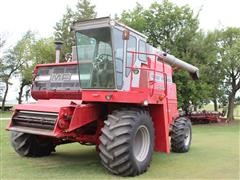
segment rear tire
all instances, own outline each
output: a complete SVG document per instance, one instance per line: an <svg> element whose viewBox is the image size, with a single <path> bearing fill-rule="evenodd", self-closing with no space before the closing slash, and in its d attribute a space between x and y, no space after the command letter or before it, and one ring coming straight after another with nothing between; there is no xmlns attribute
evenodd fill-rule
<svg viewBox="0 0 240 180"><path fill-rule="evenodd" d="M108 118L105 122L105 125L102 129L102 135L100 136L99 155L102 163L104 167L114 174L124 176L135 176L140 174L146 171L150 164L153 151L154 143L154 133L153 124L150 116L148 112L144 110L132 108L128 110L115 110Z"/></svg>
<svg viewBox="0 0 240 180"><path fill-rule="evenodd" d="M191 145L192 135L191 121L187 118L185 117L181 117L175 120L173 126L172 124L171 139L171 150L174 152L181 153L188 152L190 148Z"/></svg>
<svg viewBox="0 0 240 180"><path fill-rule="evenodd" d="M12 131L11 132L11 143L14 149L20 156L37 157L46 156L50 155L53 150L54 152L54 146L51 139L46 138L40 139L38 136L30 134Z"/></svg>

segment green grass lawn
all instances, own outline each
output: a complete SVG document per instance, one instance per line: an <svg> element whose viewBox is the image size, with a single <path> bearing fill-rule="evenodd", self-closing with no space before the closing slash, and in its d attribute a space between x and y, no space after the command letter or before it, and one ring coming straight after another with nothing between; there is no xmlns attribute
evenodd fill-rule
<svg viewBox="0 0 240 180"><path fill-rule="evenodd" d="M6 118L11 117L12 112L10 111L1 111L0 109L0 118Z"/></svg>
<svg viewBox="0 0 240 180"><path fill-rule="evenodd" d="M154 153L151 165L147 172L136 178L145 179L240 179L239 169L239 142L240 138L239 130L240 126L239 121L232 124L219 124L197 125L193 126L193 137L192 146L190 152L181 154L173 153L167 155L160 153ZM1 144L1 160L0 158L1 170L0 179L83 179L111 179L120 178L109 173L101 166L100 161L94 147L84 146L77 143L72 144L62 145L56 148L56 153L48 157L40 158L27 158L18 156L11 147L9 139L9 132L4 130L4 129L8 121L0 121L1 128L0 132L1 138L0 142Z"/></svg>

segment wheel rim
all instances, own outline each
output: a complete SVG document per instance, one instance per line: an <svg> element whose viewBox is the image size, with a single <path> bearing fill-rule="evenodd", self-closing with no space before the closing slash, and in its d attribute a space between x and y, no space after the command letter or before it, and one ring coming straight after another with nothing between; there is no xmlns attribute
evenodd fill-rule
<svg viewBox="0 0 240 180"><path fill-rule="evenodd" d="M190 142L191 137L190 128L188 127L186 127L186 131L185 138L184 142L185 146L188 146Z"/></svg>
<svg viewBox="0 0 240 180"><path fill-rule="evenodd" d="M144 125L143 125L139 127L135 136L133 144L133 150L135 158L140 162L145 160L149 151L150 145L150 135L148 130L146 126Z"/></svg>

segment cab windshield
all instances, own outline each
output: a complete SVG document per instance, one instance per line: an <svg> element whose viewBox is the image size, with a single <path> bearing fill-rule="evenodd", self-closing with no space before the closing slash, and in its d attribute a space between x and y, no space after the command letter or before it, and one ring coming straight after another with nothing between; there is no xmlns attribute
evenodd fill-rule
<svg viewBox="0 0 240 180"><path fill-rule="evenodd" d="M76 32L77 57L79 64L80 84L81 88L102 89L113 89L115 85L114 84L114 74L113 61L112 50L111 37L110 28L106 27L102 28L98 28L94 29L82 30Z"/></svg>

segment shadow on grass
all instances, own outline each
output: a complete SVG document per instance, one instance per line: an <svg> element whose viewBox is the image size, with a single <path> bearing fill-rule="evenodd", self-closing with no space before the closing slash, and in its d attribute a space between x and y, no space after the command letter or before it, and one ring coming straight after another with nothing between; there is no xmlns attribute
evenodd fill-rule
<svg viewBox="0 0 240 180"><path fill-rule="evenodd" d="M10 142L9 133L2 128L6 128L7 121L0 121L1 128L0 132L1 140L1 148L0 152L4 155L0 159L1 172L0 179L79 179L79 177L86 179L99 178L107 178L112 177L102 166L99 158L94 146L86 146L76 143L60 145L56 147L56 152L52 153L50 156L37 158L26 157L22 157L17 154L13 149Z"/></svg>
<svg viewBox="0 0 240 180"><path fill-rule="evenodd" d="M94 147L81 147L81 145L79 145L79 150L78 152L75 148L74 150L69 149L69 151L64 150L64 151L58 149L58 147L56 148L56 152L55 152L49 157L58 158L63 158L64 160L71 161L75 161L79 159L84 160L94 159L98 158L97 152L96 151ZM63 145L61 146L66 146L67 145ZM63 147L65 148L67 147Z"/></svg>
<svg viewBox="0 0 240 180"><path fill-rule="evenodd" d="M34 179L35 178L40 178L63 179L67 178L73 179L77 179L80 177L85 179L88 178L105 178L111 175L102 167L100 162L100 158L99 158L94 146L90 147L87 147L74 143L75 144L63 145L56 148L56 152L51 154L50 156L37 158L16 157L15 155L11 153L15 158L16 159L15 163L11 163L12 165L15 164L18 176L16 176L10 172L6 172L5 177L11 178L18 177L21 179L28 178ZM8 168L5 170L10 171Z"/></svg>

